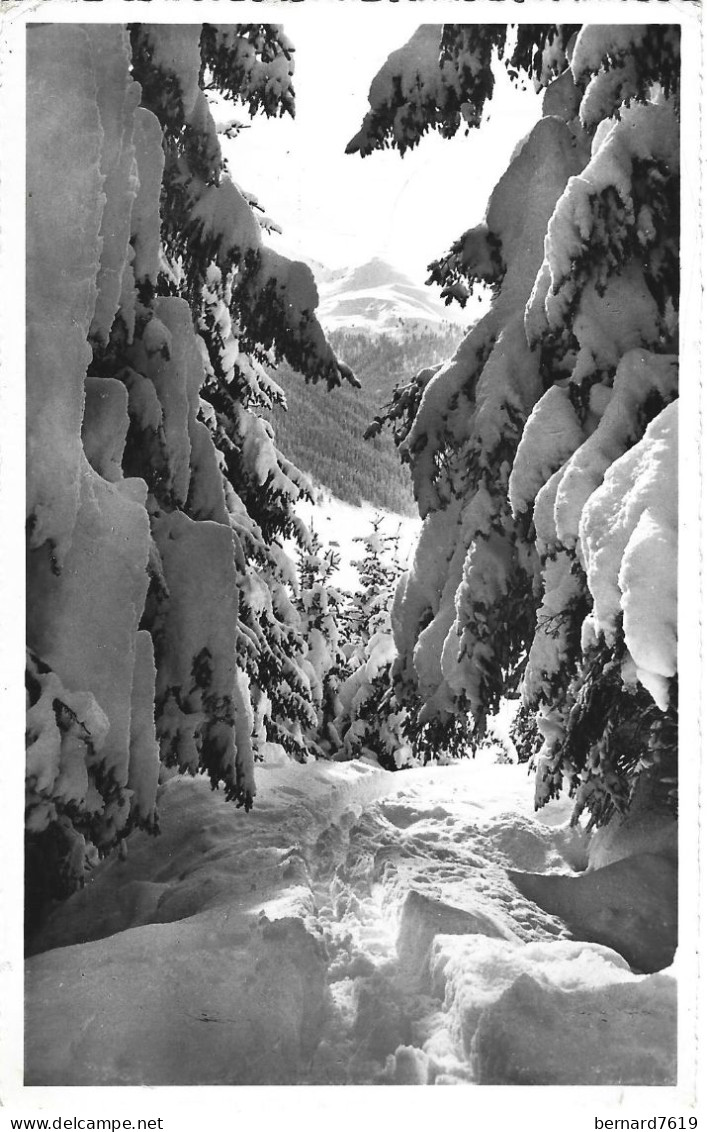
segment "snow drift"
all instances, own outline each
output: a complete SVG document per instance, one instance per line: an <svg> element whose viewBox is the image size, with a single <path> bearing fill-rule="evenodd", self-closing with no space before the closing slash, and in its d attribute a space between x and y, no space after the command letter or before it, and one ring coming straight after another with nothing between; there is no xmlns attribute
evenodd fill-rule
<svg viewBox="0 0 707 1132"><path fill-rule="evenodd" d="M643 975L623 958L637 918L656 914L655 894L637 890L630 870L617 881L616 865L586 873L587 837L567 825L569 802L548 807L546 825L530 814L526 767L487 762L394 774L356 763L261 766L258 773L259 807L246 819L200 781L173 779L160 792L162 837L132 836L128 858L100 864L90 884L59 907L33 945L38 952L27 964L26 1081L30 1085L143 1084L671 1084L675 1078L675 971ZM572 929L557 910L544 911L518 882L528 867L546 881L576 886ZM671 957L651 929L644 930L644 971L670 964ZM605 921L612 924L612 947L585 934L605 905ZM648 878L671 866L664 856L656 873L650 855L628 858ZM611 902L602 879L613 869Z"/></svg>

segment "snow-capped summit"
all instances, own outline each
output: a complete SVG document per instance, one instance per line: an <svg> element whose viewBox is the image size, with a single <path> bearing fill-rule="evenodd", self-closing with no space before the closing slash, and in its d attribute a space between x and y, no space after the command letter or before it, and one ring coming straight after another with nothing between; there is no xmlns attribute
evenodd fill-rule
<svg viewBox="0 0 707 1132"><path fill-rule="evenodd" d="M349 291L393 285L411 285L411 280L398 270L380 257L375 257L369 261L346 270L338 271L331 285L333 291L339 292L341 290Z"/></svg>
<svg viewBox="0 0 707 1132"><path fill-rule="evenodd" d="M469 322L468 316L458 307L447 307L438 299L437 294L422 283L415 283L401 271L378 256L366 263L317 278L320 294L319 318L327 328L351 328L389 331L401 326L432 327L448 322Z"/></svg>

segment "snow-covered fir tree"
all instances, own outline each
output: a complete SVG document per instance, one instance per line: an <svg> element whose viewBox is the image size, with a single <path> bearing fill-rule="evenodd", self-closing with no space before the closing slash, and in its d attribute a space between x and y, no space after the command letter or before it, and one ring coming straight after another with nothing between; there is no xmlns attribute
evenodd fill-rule
<svg viewBox="0 0 707 1132"><path fill-rule="evenodd" d="M346 608L351 596L334 584L332 579L340 563L340 554L332 547L325 548L313 527L309 530L309 545L299 550L298 578L299 586L296 603L300 616L300 629L307 646L303 666L309 679L316 719L306 736L308 750L316 756L329 757L340 749L341 743L338 733L333 725L337 710L337 692L346 670L345 646L349 621Z"/></svg>
<svg viewBox="0 0 707 1132"><path fill-rule="evenodd" d="M303 476L279 453L271 427L260 414L284 397L265 367L283 357L309 379L335 386L353 374L336 360L316 319L317 293L309 267L288 261L263 245L260 230L270 225L257 201L229 174L220 151L219 132L237 127L217 126L211 104L216 97L240 101L252 113L294 113L293 45L275 25L137 25L127 28L114 25L39 25L28 27L28 264L27 297L28 540L27 801L29 903L81 881L87 844L105 852L135 826L156 829L156 792L161 762L191 773L202 771L247 809L253 800L253 757L264 742L280 742L292 755L306 754L305 732L317 724L316 675L296 604L297 569L282 547L291 536L306 544L307 532L295 517L294 504L307 490Z"/></svg>
<svg viewBox="0 0 707 1132"><path fill-rule="evenodd" d="M404 460L409 463L423 526L412 564L398 588L393 618L397 656L393 670L396 691L413 713L416 743L448 743L472 720L478 735L506 692L522 687L526 707L533 710L543 743L536 757L536 801L540 806L566 784L576 798L576 816L586 809L599 824L628 806L638 789L648 804L674 806L676 763L677 340L679 285L679 28L668 25L427 26L420 28L405 47L392 54L370 86L370 111L347 150L363 155L391 145L403 153L433 127L446 136L476 126L494 85L492 56L502 56L513 78L526 74L543 94L542 117L514 153L481 218L429 270L447 300L465 303L476 287L491 289L492 305L446 364L423 372L397 391L387 413Z"/></svg>
<svg viewBox="0 0 707 1132"><path fill-rule="evenodd" d="M360 585L348 598L347 608L343 612L346 639L344 645L345 666L336 695L336 711L331 730L338 743L338 758L374 757L385 768L394 770L410 764L413 756L406 734L409 713L398 700L389 678L395 651L391 620L391 609L396 585L401 572L398 556L398 536L383 533L382 516L373 520L371 533L361 539L364 555L356 562Z"/></svg>

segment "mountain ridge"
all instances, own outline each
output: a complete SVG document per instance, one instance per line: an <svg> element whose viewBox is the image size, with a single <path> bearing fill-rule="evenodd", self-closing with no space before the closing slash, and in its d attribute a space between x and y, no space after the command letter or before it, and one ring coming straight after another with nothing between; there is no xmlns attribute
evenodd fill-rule
<svg viewBox="0 0 707 1132"><path fill-rule="evenodd" d="M310 384L283 362L273 375L286 394L288 409L275 408L270 412L279 448L288 459L343 501L357 505L363 500L403 516L416 514L409 469L402 464L388 429L372 440L364 440L365 431L391 397L395 386L410 380L420 369L437 364L454 353L464 330L446 323L438 327L412 328L406 324L395 333L345 327L331 329L327 335L337 357L351 367L361 382L359 389L346 385L328 391L319 384Z"/></svg>
<svg viewBox="0 0 707 1132"><path fill-rule="evenodd" d="M459 326L468 323L468 316L457 307L447 307L427 287L416 283L402 271L380 257L375 257L365 263L335 271L311 263L320 294L319 319L326 330L340 329L363 330L392 333L400 329L433 329L447 325Z"/></svg>

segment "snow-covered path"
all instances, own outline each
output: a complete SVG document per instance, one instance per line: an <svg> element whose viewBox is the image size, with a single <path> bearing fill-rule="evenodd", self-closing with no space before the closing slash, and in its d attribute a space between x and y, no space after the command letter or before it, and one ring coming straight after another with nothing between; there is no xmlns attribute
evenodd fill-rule
<svg viewBox="0 0 707 1132"><path fill-rule="evenodd" d="M671 973L636 975L616 952L600 944L572 940L567 924L520 894L507 869L564 875L586 864L586 840L567 829L568 805L545 809L542 824L532 815L532 792L524 767L473 762L394 775L361 763L262 767L256 808L250 816L234 810L202 780L174 779L163 789L161 838L132 837L128 859L100 865L93 882L58 910L45 929L27 969L27 1084L671 1084L675 1078L675 981Z"/></svg>

